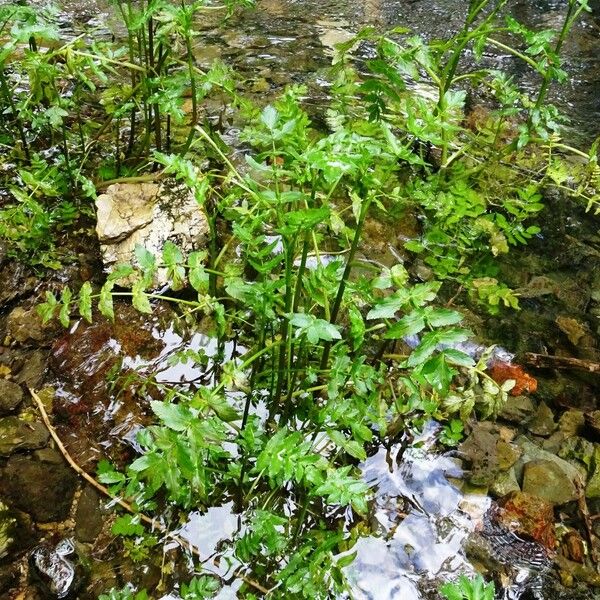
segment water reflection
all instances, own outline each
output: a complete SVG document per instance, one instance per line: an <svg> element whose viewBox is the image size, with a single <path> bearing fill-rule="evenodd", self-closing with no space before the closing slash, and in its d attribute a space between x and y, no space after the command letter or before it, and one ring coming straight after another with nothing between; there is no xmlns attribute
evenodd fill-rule
<svg viewBox="0 0 600 600"><path fill-rule="evenodd" d="M374 529L380 532L380 537L372 536L360 539L353 549L357 554L356 561L346 570L352 585L353 597L359 600L420 600L424 597L422 591L427 582L456 579L457 573L473 573L473 568L465 556L464 543L490 505L490 498L480 495L463 495L447 478L461 476L461 470L451 458L430 454L429 442L421 447L409 448L401 455L401 447L397 446L388 451L382 448L362 465L365 479L375 491L373 513Z"/></svg>

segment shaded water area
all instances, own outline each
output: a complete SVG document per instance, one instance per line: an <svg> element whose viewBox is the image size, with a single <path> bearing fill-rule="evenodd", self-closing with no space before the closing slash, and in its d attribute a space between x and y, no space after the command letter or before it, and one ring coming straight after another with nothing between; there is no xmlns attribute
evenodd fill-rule
<svg viewBox="0 0 600 600"><path fill-rule="evenodd" d="M558 558L544 549L555 545L554 516L543 513L547 507L518 496L532 478L558 478L548 494L557 496L579 476L565 459L577 459L600 479L599 423L594 421L600 387L597 376L549 369L536 372L539 386L534 402L521 396L511 398L498 424L476 425L457 452L441 456L429 451L440 429L432 422L418 439L377 449L361 466L365 480L376 492L369 516L370 534L358 541L356 562L346 570L357 600L435 600L439 583L483 569L504 583L498 599L600 598L599 575L579 560L587 541L582 508L571 495L554 499L560 511L561 550ZM6 284L0 292L1 328L12 342L0 347L0 368L17 384L41 389L55 416L60 437L80 466L92 471L100 456L122 464L136 456L136 431L153 420L149 406L139 403L140 373L160 383L210 383L215 363L243 354L244 349L231 344L219 353L214 339L180 321L170 309L161 306L150 319L120 304L115 322L79 323L68 332L36 329L36 320L26 300L39 284L18 267L0 259ZM57 598L46 583L31 585L24 569L43 571L36 559L21 560L35 546L45 548L64 578L80 577L78 562L88 561L89 576L74 597L95 598L102 592L130 581L155 591L161 583L161 558L185 579L189 565L170 556L174 543L149 551L155 560L132 561L132 557L116 554L118 546L106 525L112 510L90 486L82 486L49 445L43 429L34 426L15 433L19 446L4 451L1 514L6 513L0 533L0 587L23 590L21 598ZM402 24L427 38L444 37L460 28L467 3L450 0L321 0L263 0L257 8L232 17L224 31L214 22L200 23L196 58L201 67L220 57L240 74L243 92L264 103L273 98L289 83L306 83L311 116L318 120L328 96L328 72L334 45L348 39L365 24L384 29ZM548 194L541 234L524 249L515 250L500 266L506 281L520 293L522 310L493 319L470 313L472 325L482 342L500 344L518 357L530 351L600 362L600 232L597 221L561 196ZM600 134L600 6L584 17L565 46L566 68L571 77L564 87L552 89L551 98L572 119L565 129L565 141L585 148ZM202 560L220 559L211 568L227 582L218 598L233 598L241 582L233 577L237 566L227 541L243 529L243 518L231 500L221 506L190 513L187 523L167 523L179 536L200 550ZM411 232L411 223L372 222L361 254L384 264L406 256L402 243ZM65 38L91 26L99 37L112 35L110 8L99 2L64 3L60 18ZM511 4L515 16L533 27L558 27L565 2L525 0ZM97 254L82 242L80 264L63 271L64 280L79 281L100 270ZM535 88L537 81L509 56L488 54L485 61L513 73L523 86ZM585 514L600 514L600 482L598 494L590 499ZM184 353L202 354L201 367L190 368ZM162 589L155 597L178 598L176 590ZM21 399L27 419L34 420L35 410ZM600 536L600 520L591 521L592 534ZM414 263L411 272L424 278L422 266ZM518 532L497 528L516 521ZM19 564L9 562L10 552L21 557ZM500 507L492 497L505 499Z"/></svg>

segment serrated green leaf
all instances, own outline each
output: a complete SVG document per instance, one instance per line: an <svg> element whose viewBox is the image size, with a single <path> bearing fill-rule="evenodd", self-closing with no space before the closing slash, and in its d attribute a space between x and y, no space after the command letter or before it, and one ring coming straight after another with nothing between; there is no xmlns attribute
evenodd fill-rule
<svg viewBox="0 0 600 600"><path fill-rule="evenodd" d="M400 310L406 303L407 298L405 294L399 295L395 294L385 298L379 302L370 310L366 316L367 320L380 319L386 319L393 318L398 310Z"/></svg>
<svg viewBox="0 0 600 600"><path fill-rule="evenodd" d="M112 286L113 288L112 282L108 281L101 288L99 297L98 308L102 315L111 320L114 320L114 311L113 307Z"/></svg>
<svg viewBox="0 0 600 600"><path fill-rule="evenodd" d="M135 247L135 255L138 263L141 269L145 272L154 272L156 268L156 257L142 245L138 244Z"/></svg>
<svg viewBox="0 0 600 600"><path fill-rule="evenodd" d="M241 418L239 413L229 404L224 396L216 394L209 394L206 399L207 403L222 421L229 422L235 421Z"/></svg>
<svg viewBox="0 0 600 600"><path fill-rule="evenodd" d="M168 240L165 243L162 250L162 256L164 263L168 266L172 266L180 264L183 262L183 255L181 251L177 245L172 242Z"/></svg>
<svg viewBox="0 0 600 600"><path fill-rule="evenodd" d="M423 311L416 309L405 316L391 326L386 333L384 337L387 339L398 339L417 334L423 330L426 326L425 320L423 315Z"/></svg>
<svg viewBox="0 0 600 600"><path fill-rule="evenodd" d="M442 352L449 362L456 365L466 367L470 367L474 365L475 361L472 357L465 353L461 351L450 348L446 348Z"/></svg>
<svg viewBox="0 0 600 600"><path fill-rule="evenodd" d="M190 409L183 405L166 402L155 401L151 401L150 404L153 411L161 420L166 427L175 431L181 432L187 429L195 418Z"/></svg>
<svg viewBox="0 0 600 600"><path fill-rule="evenodd" d="M44 324L49 321L54 317L55 312L58 305L58 301L53 293L49 291L46 291L45 295L46 299L45 302L37 306L37 311L41 318Z"/></svg>
<svg viewBox="0 0 600 600"><path fill-rule="evenodd" d="M459 312L444 308L436 308L426 312L426 320L431 327L440 327L457 324L463 320L463 316Z"/></svg>
<svg viewBox="0 0 600 600"><path fill-rule="evenodd" d="M86 281L80 289L79 294L79 313L88 323L92 323L92 302L91 298L92 292L92 288L90 282Z"/></svg>
<svg viewBox="0 0 600 600"><path fill-rule="evenodd" d="M135 283L132 288L132 303L134 307L137 310L142 313L148 314L152 313L152 308L149 299L148 295L144 292L145 282L141 280Z"/></svg>
<svg viewBox="0 0 600 600"><path fill-rule="evenodd" d="M127 278L135 272L133 267L128 264L120 264L115 267L107 277L107 282L112 282L113 284L119 281L119 280Z"/></svg>
<svg viewBox="0 0 600 600"><path fill-rule="evenodd" d="M113 524L111 530L113 535L132 536L142 536L145 532L144 526L142 526L138 517L131 515L122 515L117 518Z"/></svg>
<svg viewBox="0 0 600 600"><path fill-rule="evenodd" d="M63 327L67 328L70 323L70 304L72 297L72 293L69 287L66 287L62 290L60 302L61 306L59 313L59 320Z"/></svg>
<svg viewBox="0 0 600 600"><path fill-rule="evenodd" d="M418 346L413 350L406 363L408 367L414 367L423 363L432 355L439 343L438 332L429 332L424 334Z"/></svg>
<svg viewBox="0 0 600 600"><path fill-rule="evenodd" d="M204 294L208 292L209 276L206 272L203 262L206 257L206 252L193 252L189 255L188 260L189 268L188 277L190 284L199 294Z"/></svg>

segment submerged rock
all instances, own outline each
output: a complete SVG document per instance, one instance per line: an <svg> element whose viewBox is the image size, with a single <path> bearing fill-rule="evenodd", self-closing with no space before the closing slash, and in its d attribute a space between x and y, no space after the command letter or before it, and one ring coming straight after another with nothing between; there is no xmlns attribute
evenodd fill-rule
<svg viewBox="0 0 600 600"><path fill-rule="evenodd" d="M32 450L41 448L47 444L49 437L49 433L43 424L39 422L29 422L22 420L17 417L10 416L0 419L0 456L9 456L20 450Z"/></svg>
<svg viewBox="0 0 600 600"><path fill-rule="evenodd" d="M96 231L101 245L101 250L104 264L107 269L122 263L136 263L135 251L136 245L140 245L159 257L167 239L177 244L185 255L201 246L209 230L207 219L191 191L184 187L170 187L165 183L143 183L139 184L115 184L108 187L104 194L96 199L97 215ZM159 270L155 277L155 287L162 287L167 283L166 270Z"/></svg>
<svg viewBox="0 0 600 600"><path fill-rule="evenodd" d="M46 350L36 349L26 357L22 366L15 376L15 381L28 387L36 389L40 386L46 369L48 354Z"/></svg>
<svg viewBox="0 0 600 600"><path fill-rule="evenodd" d="M498 501L499 510L494 513L494 517L497 523L503 526L508 530L527 536L547 548L554 549L556 545L556 540L554 532L554 512L553 505L541 497L523 492L513 492Z"/></svg>
<svg viewBox="0 0 600 600"><path fill-rule="evenodd" d="M62 457L57 451L46 449L27 456L17 455L10 457L1 473L0 482L0 491L7 501L16 508L31 515L37 522L46 522L63 520L68 516L73 499L77 483L76 476L72 470L64 464Z"/></svg>
<svg viewBox="0 0 600 600"><path fill-rule="evenodd" d="M82 492L77 505L77 510L75 518L75 536L78 541L90 543L94 541L101 531L105 518L101 509L100 496L91 486L87 485Z"/></svg>
<svg viewBox="0 0 600 600"><path fill-rule="evenodd" d="M17 408L23 399L23 393L21 387L15 383L12 382L5 379L0 379L0 417L8 414Z"/></svg>
<svg viewBox="0 0 600 600"><path fill-rule="evenodd" d="M75 547L72 539L64 539L54 546L44 544L37 547L30 553L30 562L32 575L39 581L46 592L59 599L65 598L79 586L81 579L78 575L77 570Z"/></svg>

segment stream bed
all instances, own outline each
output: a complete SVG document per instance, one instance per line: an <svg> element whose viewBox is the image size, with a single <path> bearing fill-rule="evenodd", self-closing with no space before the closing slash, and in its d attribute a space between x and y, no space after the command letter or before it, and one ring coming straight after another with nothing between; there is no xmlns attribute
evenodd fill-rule
<svg viewBox="0 0 600 600"><path fill-rule="evenodd" d="M497 598L511 600L600 599L600 576L588 560L600 547L600 445L599 379L597 374L536 369L537 393L511 397L497 423L476 423L456 451L441 455L430 451L441 431L437 423L429 423L419 437L377 449L361 466L365 480L376 493L368 519L370 531L355 544L356 561L346 569L356 600L437 600L439 584L480 571L496 580ZM158 382L210 383L216 350L215 339L182 323L171 309L161 306L148 318L119 303L114 324L101 318L91 325L81 322L66 332L57 327L42 327L33 307L40 284L34 273L0 255L0 472L0 598L26 600L66 597L88 600L131 581L165 600L179 598L176 585L189 574L190 562L177 554L176 544L165 539L141 559L122 553L109 528L112 504L78 479L53 446L25 390L34 387L52 411L59 436L80 467L92 472L101 457L122 465L137 455L136 432L153 419L149 406L139 403L135 384L123 384L129 375L154 373ZM232 65L244 82L243 92L266 103L291 83L305 83L310 91L306 103L315 119L328 96L328 72L334 47L368 24L382 29L403 25L430 39L460 28L466 2L451 0L259 0L257 8L232 17L225 32L210 21L199 24L196 60L203 67L217 57ZM519 358L526 353L546 353L600 363L600 228L597 219L561 196L549 195L541 219L542 232L526 248L515 250L500 265L505 280L520 293L521 309L493 318L470 313L470 324L484 344L498 344ZM600 6L595 5L567 42L565 54L570 80L550 97L570 117L564 140L585 150L600 133ZM242 581L234 577L237 566L228 540L244 528L233 499L206 512L193 511L185 523L168 523L179 537L200 550L200 559L226 583L217 598L233 598ZM98 37L123 34L111 28L111 9L100 1L65 2L59 17L65 38L91 27ZM383 263L402 255L406 230L401 223L371 223L361 254ZM56 277L75 283L102 276L99 251L93 236L85 233L70 240L79 261L62 269ZM560 0L525 0L511 3L514 15L532 27L556 27L566 3ZM514 74L524 86L536 86L509 56L489 55L485 59ZM191 368L179 356L183 352L203 353L203 366ZM218 360L241 356L245 349L230 344ZM174 571L167 583L162 579L161 566L168 563ZM587 507L577 500L587 477ZM66 585L65 593L51 583L56 579ZM544 501L530 491L544 488Z"/></svg>

